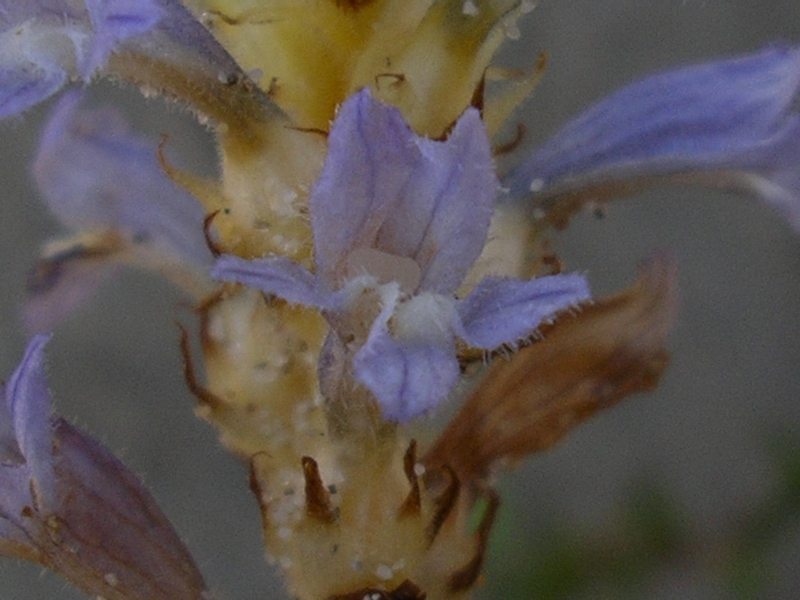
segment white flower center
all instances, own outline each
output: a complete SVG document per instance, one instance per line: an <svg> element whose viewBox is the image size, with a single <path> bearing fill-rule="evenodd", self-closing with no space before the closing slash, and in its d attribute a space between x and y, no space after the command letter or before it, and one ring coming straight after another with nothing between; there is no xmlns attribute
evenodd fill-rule
<svg viewBox="0 0 800 600"><path fill-rule="evenodd" d="M399 304L395 310L391 323L392 334L398 341L411 341L445 347L452 344L454 333L453 327L457 317L453 300L438 294L424 292Z"/></svg>

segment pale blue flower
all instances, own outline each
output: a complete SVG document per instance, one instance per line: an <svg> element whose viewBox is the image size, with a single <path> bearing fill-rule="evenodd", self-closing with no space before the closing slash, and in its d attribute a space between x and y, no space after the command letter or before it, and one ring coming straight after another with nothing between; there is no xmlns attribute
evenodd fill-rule
<svg viewBox="0 0 800 600"><path fill-rule="evenodd" d="M565 125L509 174L503 181L513 197L534 196L539 201L572 195L589 199L608 199L665 179L754 192L780 210L796 229L800 229L800 120L795 109L800 78L800 48L772 47L755 54L673 70L641 80L605 98Z"/></svg>
<svg viewBox="0 0 800 600"><path fill-rule="evenodd" d="M524 281L492 277L484 279L465 300L457 300L454 294L485 245L498 186L486 132L476 109L466 110L444 143L415 136L398 111L375 100L364 90L344 102L331 129L327 159L310 197L315 256L315 275L287 259L279 257L248 261L230 255L219 259L212 276L240 282L293 302L321 308L335 331L328 343L339 344L351 355L356 378L374 393L387 419L406 421L435 407L447 396L460 374L454 345L458 337L471 346L489 350L525 339L547 318L589 299L588 285L581 275L559 275Z"/></svg>
<svg viewBox="0 0 800 600"><path fill-rule="evenodd" d="M158 270L189 288L210 291L207 273L213 261L203 233L204 212L195 199L166 176L157 159L156 145L131 133L121 115L114 109L80 109L81 94L74 92L65 95L58 103L43 134L33 170L35 180L48 206L64 225L75 231L93 231L95 244L84 238L60 245L58 251L44 256L29 284L30 297L26 307L26 319L31 329L41 331L49 329L90 295L108 272L111 264L131 264Z"/></svg>

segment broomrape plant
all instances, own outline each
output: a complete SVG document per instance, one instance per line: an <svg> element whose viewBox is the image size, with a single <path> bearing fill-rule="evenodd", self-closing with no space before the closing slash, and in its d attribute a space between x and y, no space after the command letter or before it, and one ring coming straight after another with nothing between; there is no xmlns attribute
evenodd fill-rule
<svg viewBox="0 0 800 600"><path fill-rule="evenodd" d="M650 76L601 100L526 155L501 141L502 127L543 75L544 59L532 56L529 72L512 74L491 64L494 54L534 5L524 0L27 0L0 0L0 117L13 117L60 91L33 165L35 181L51 211L73 233L45 247L29 287L25 323L34 332L49 331L83 302L120 263L157 271L180 287L196 305L201 356L192 356L187 330L180 338L187 384L198 400L197 413L218 429L224 445L250 464L250 485L259 504L267 558L281 568L291 597L318 600L466 598L479 580L499 499L491 483L509 464L550 446L596 411L655 385L668 359L664 346L675 312L675 266L662 254L650 260L633 286L611 297L592 297L583 273L564 273L546 245L549 229L563 227L579 209L652 185L672 181L743 191L771 205L800 228L800 122L792 107L800 81L800 49L784 46ZM5 386L0 411L0 552L52 568L88 594L108 599L211 598L188 551L138 479L97 442L51 412L43 361L48 335L37 334ZM157 143L131 133L118 110L84 108L81 88L101 78L122 81L190 108L214 132L221 164L218 180L180 170L165 158ZM409 428L446 403L460 403L454 417L432 441L417 444ZM480 504L477 529L468 523Z"/></svg>

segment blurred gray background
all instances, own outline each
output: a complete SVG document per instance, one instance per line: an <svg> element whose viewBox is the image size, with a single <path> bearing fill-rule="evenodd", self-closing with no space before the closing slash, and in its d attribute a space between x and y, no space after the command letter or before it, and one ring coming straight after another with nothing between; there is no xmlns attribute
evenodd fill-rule
<svg viewBox="0 0 800 600"><path fill-rule="evenodd" d="M666 563L625 595L600 587L584 589L575 598L732 598L715 571L715 543L769 498L777 479L775 460L766 450L774 436L800 437L800 240L775 213L754 201L719 193L674 189L648 193L612 205L604 220L582 215L559 239L558 248L569 268L587 271L597 294L612 292L632 281L637 263L655 249L669 248L680 264L681 315L672 343L673 361L658 392L633 398L579 429L561 447L532 459L500 483L506 496L484 598L506 598L501 584L527 568L526 554L537 547L537 533L557 522L591 537L613 528L632 481L645 479L665 488L703 552ZM105 286L94 302L58 329L49 349L51 383L58 411L106 443L143 478L192 550L213 592L222 600L249 600L285 597L277 580L262 558L258 509L247 488L246 468L219 447L214 431L192 415L193 401L181 379L175 318L192 323L174 290L145 274L129 272ZM800 42L800 4L795 0L546 0L521 22L522 40L510 42L502 58L508 64L526 66L541 49L550 51L550 66L525 115L531 142L541 139L593 100L653 70L754 50L777 40ZM26 341L17 319L25 277L40 244L59 229L41 207L27 171L48 105L0 127L3 206L0 233L3 260L0 272L0 372L5 378L16 364ZM133 125L154 136L171 133L170 150L200 172L213 172L215 158L209 136L176 109L101 85L97 97L129 108ZM760 597L781 599L800 598L800 525L783 522L763 558L769 570L769 585ZM0 599L79 598L83 595L37 567L4 559L0 563Z"/></svg>

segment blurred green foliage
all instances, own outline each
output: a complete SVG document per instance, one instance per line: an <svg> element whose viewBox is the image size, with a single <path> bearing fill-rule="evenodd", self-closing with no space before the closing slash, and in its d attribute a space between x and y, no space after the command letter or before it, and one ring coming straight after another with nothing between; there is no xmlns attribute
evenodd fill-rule
<svg viewBox="0 0 800 600"><path fill-rule="evenodd" d="M768 597L774 549L798 534L800 515L800 432L770 436L766 445L775 473L774 484L761 503L749 507L722 531L712 531L692 518L689 511L680 505L665 488L651 477L640 477L630 482L627 492L602 530L582 529L572 524L555 520L541 524L523 540L513 512L525 509L520 499L513 499L501 508L490 544L486 583L480 597L507 600L571 600L587 598L632 599L647 597L660 584L688 570L705 578L709 589L718 590L718 597L746 600Z"/></svg>

